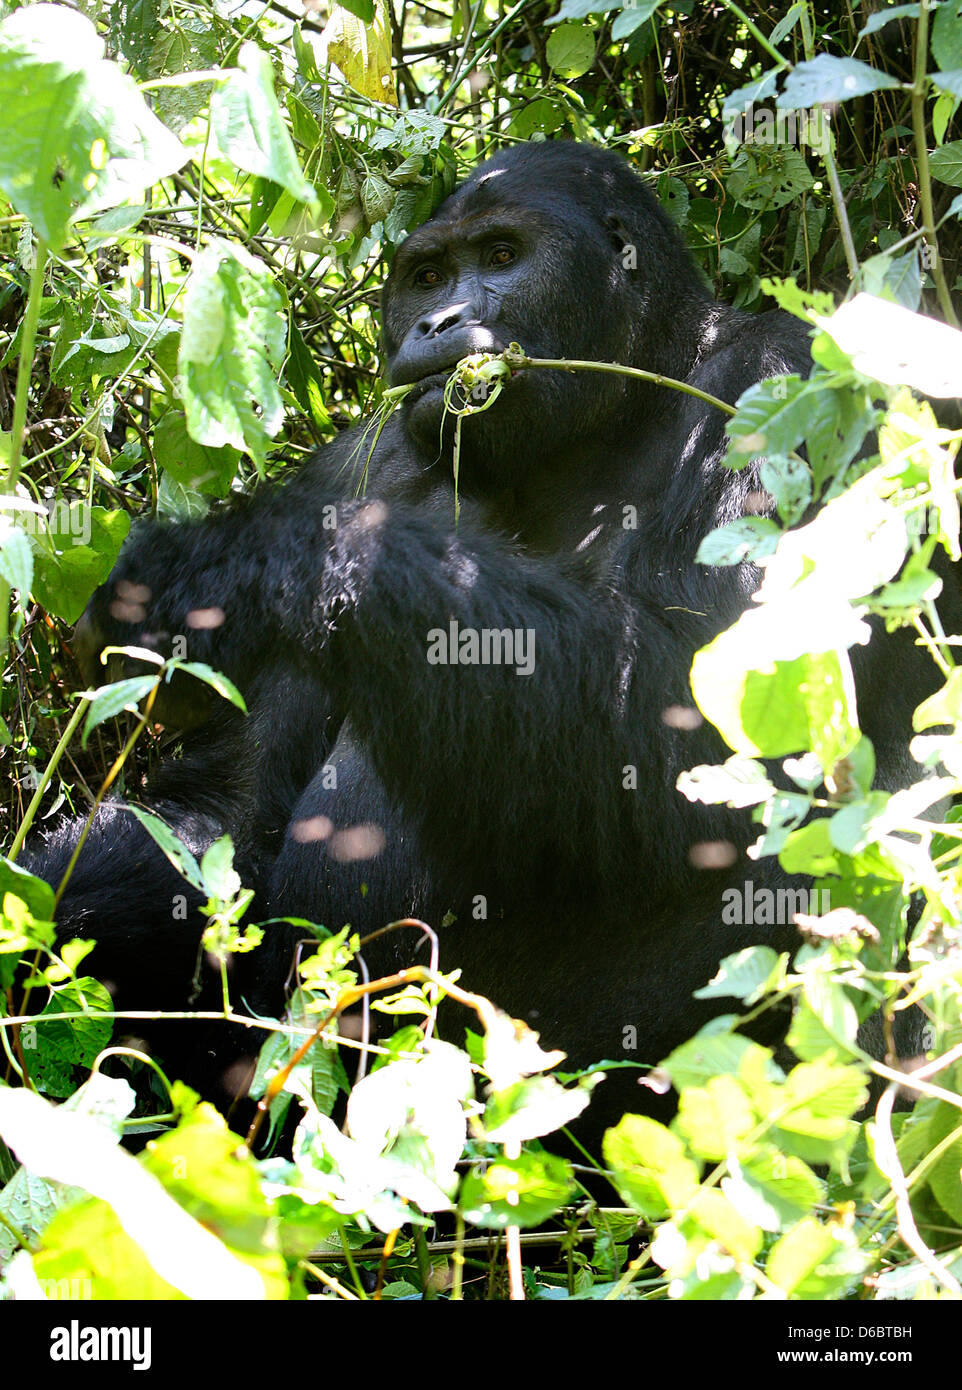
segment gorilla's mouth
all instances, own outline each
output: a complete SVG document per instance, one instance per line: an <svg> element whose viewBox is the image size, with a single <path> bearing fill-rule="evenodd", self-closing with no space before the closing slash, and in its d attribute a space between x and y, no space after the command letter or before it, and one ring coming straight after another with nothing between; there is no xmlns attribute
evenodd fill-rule
<svg viewBox="0 0 962 1390"><path fill-rule="evenodd" d="M410 408L436 395L441 397L457 365L455 361L445 370L432 372L418 380L405 398L404 404ZM473 398L473 394L469 391L455 386L453 393L453 404L459 405ZM504 378L502 383L507 385L508 379Z"/></svg>

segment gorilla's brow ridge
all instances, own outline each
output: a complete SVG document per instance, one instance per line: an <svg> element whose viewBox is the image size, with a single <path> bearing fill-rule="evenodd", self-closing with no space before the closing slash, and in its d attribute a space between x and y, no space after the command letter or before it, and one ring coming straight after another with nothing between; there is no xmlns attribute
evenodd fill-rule
<svg viewBox="0 0 962 1390"><path fill-rule="evenodd" d="M413 262L432 255L443 255L452 243L475 245L496 236L515 237L521 232L531 236L543 234L546 226L540 217L502 207L495 212L473 212L444 224L426 224L405 241L398 251L395 261L396 269L403 271Z"/></svg>

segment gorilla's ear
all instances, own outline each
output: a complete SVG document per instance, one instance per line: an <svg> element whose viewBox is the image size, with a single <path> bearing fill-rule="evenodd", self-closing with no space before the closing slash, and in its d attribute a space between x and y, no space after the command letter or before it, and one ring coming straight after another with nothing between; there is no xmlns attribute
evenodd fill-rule
<svg viewBox="0 0 962 1390"><path fill-rule="evenodd" d="M612 244L620 254L627 246L633 244L633 239L621 219L616 214L610 214L606 217L604 225Z"/></svg>

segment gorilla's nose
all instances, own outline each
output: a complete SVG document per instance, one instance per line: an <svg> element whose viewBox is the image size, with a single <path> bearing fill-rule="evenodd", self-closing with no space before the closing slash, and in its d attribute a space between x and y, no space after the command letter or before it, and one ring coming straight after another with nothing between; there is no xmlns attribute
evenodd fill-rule
<svg viewBox="0 0 962 1390"><path fill-rule="evenodd" d="M465 326L470 323L478 323L477 309L469 300L464 302L448 306L419 320L416 326L416 333L425 338L436 337L453 329Z"/></svg>

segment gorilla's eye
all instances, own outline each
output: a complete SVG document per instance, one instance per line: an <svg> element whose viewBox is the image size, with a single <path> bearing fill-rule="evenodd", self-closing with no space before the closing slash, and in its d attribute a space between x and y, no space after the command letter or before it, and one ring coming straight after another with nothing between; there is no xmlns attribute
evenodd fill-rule
<svg viewBox="0 0 962 1390"><path fill-rule="evenodd" d="M438 286L442 281L442 275L439 269L434 266L428 265L423 267L418 270L415 276L415 281L416 285L429 288Z"/></svg>
<svg viewBox="0 0 962 1390"><path fill-rule="evenodd" d="M494 247L490 253L489 260L491 265L496 266L505 266L516 260L515 252L510 246L502 244Z"/></svg>

